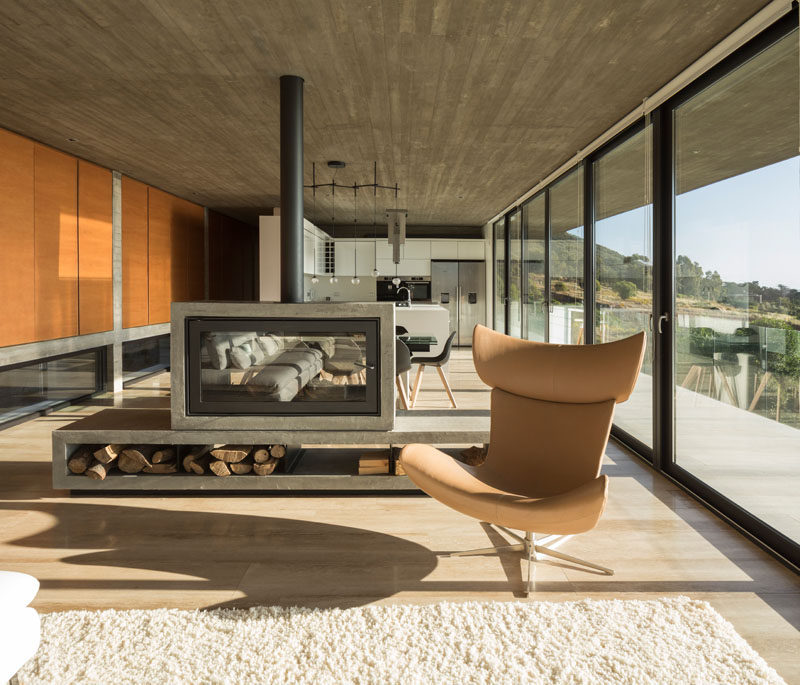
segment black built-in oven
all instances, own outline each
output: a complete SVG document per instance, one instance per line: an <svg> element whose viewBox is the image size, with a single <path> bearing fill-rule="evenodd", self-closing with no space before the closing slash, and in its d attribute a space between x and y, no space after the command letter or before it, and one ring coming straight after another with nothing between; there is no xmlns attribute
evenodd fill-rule
<svg viewBox="0 0 800 685"><path fill-rule="evenodd" d="M408 299L408 295L405 290L399 290L403 287L407 287L411 292L411 296L412 302L431 302L431 284L430 280L423 277L418 277L402 278L399 285L394 284L391 277L381 277L376 282L376 297L377 301L404 301Z"/></svg>

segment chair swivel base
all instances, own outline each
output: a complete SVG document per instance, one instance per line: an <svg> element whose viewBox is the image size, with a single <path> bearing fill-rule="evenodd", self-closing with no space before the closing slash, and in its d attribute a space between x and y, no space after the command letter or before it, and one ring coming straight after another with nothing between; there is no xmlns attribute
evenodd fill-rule
<svg viewBox="0 0 800 685"><path fill-rule="evenodd" d="M542 537L537 541L535 534L526 531L524 537L502 526L491 524L487 524L496 529L500 530L520 542L516 544L504 545L454 552L448 556L453 557L498 553L502 551L512 552L517 551L522 552L528 562L527 577L524 589L526 597L532 590L532 572L533 564L537 562L539 554L556 558L584 568L579 570L594 570L610 576L615 574L613 570L574 556L566 554L555 549L573 536L569 535L550 535Z"/></svg>

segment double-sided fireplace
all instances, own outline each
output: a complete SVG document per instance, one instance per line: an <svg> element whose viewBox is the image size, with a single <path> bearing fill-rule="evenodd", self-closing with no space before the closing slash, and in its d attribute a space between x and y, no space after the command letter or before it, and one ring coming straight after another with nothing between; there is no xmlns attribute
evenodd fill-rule
<svg viewBox="0 0 800 685"><path fill-rule="evenodd" d="M394 418L394 309L390 303L285 304L275 303L174 303L172 311L172 424L173 428L290 429L314 428L391 430Z"/></svg>

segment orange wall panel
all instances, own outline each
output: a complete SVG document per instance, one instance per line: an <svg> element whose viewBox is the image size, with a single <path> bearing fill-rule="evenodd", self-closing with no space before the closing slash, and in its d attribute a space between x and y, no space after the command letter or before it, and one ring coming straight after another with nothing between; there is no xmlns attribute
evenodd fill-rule
<svg viewBox="0 0 800 685"><path fill-rule="evenodd" d="M173 296L172 251L172 196L156 188L148 187L148 276L149 290L148 294L149 324L164 323L170 321L170 305Z"/></svg>
<svg viewBox="0 0 800 685"><path fill-rule="evenodd" d="M122 183L122 309L123 328L148 325L148 320L148 190L145 184L123 176Z"/></svg>
<svg viewBox="0 0 800 685"><path fill-rule="evenodd" d="M113 330L112 225L112 171L79 159L78 164L78 259L79 333L86 334Z"/></svg>
<svg viewBox="0 0 800 685"><path fill-rule="evenodd" d="M0 129L0 347L35 341L34 305L34 141Z"/></svg>
<svg viewBox="0 0 800 685"><path fill-rule="evenodd" d="M38 341L78 335L78 238L77 215L77 159L39 144L34 145L34 254L35 258L34 293L35 336Z"/></svg>
<svg viewBox="0 0 800 685"><path fill-rule="evenodd" d="M204 260L203 207L182 199L160 190L150 187L148 191L148 220L149 242L148 248L149 270L149 324L168 322L170 317L170 302L175 301L185 301L204 298Z"/></svg>
<svg viewBox="0 0 800 685"><path fill-rule="evenodd" d="M178 273L177 278L181 281L180 292L180 297L174 296L175 301L195 301L204 299L205 272L204 225L204 210L202 206L176 197L173 204L176 228L176 235L180 241L173 255L179 260L183 273Z"/></svg>

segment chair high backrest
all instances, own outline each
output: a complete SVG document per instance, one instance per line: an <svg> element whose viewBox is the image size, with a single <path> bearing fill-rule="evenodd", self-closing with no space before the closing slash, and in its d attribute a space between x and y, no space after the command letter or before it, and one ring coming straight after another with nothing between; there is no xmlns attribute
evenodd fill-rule
<svg viewBox="0 0 800 685"><path fill-rule="evenodd" d="M396 376L411 370L411 352L407 345L399 339L395 339L395 366Z"/></svg>
<svg viewBox="0 0 800 685"><path fill-rule="evenodd" d="M496 487L532 497L544 497L568 491L597 477L609 435L615 404L627 400L634 388L644 356L646 338L644 331L622 340L598 345L559 345L520 340L478 325L473 332L473 355L476 371L483 382L492 387L490 445L486 462L481 468L482 477Z"/></svg>
<svg viewBox="0 0 800 685"><path fill-rule="evenodd" d="M444 345L441 352L439 354L432 357L417 358L427 363L433 365L433 364L444 365L449 361L453 341L457 331L452 331L449 336Z"/></svg>

